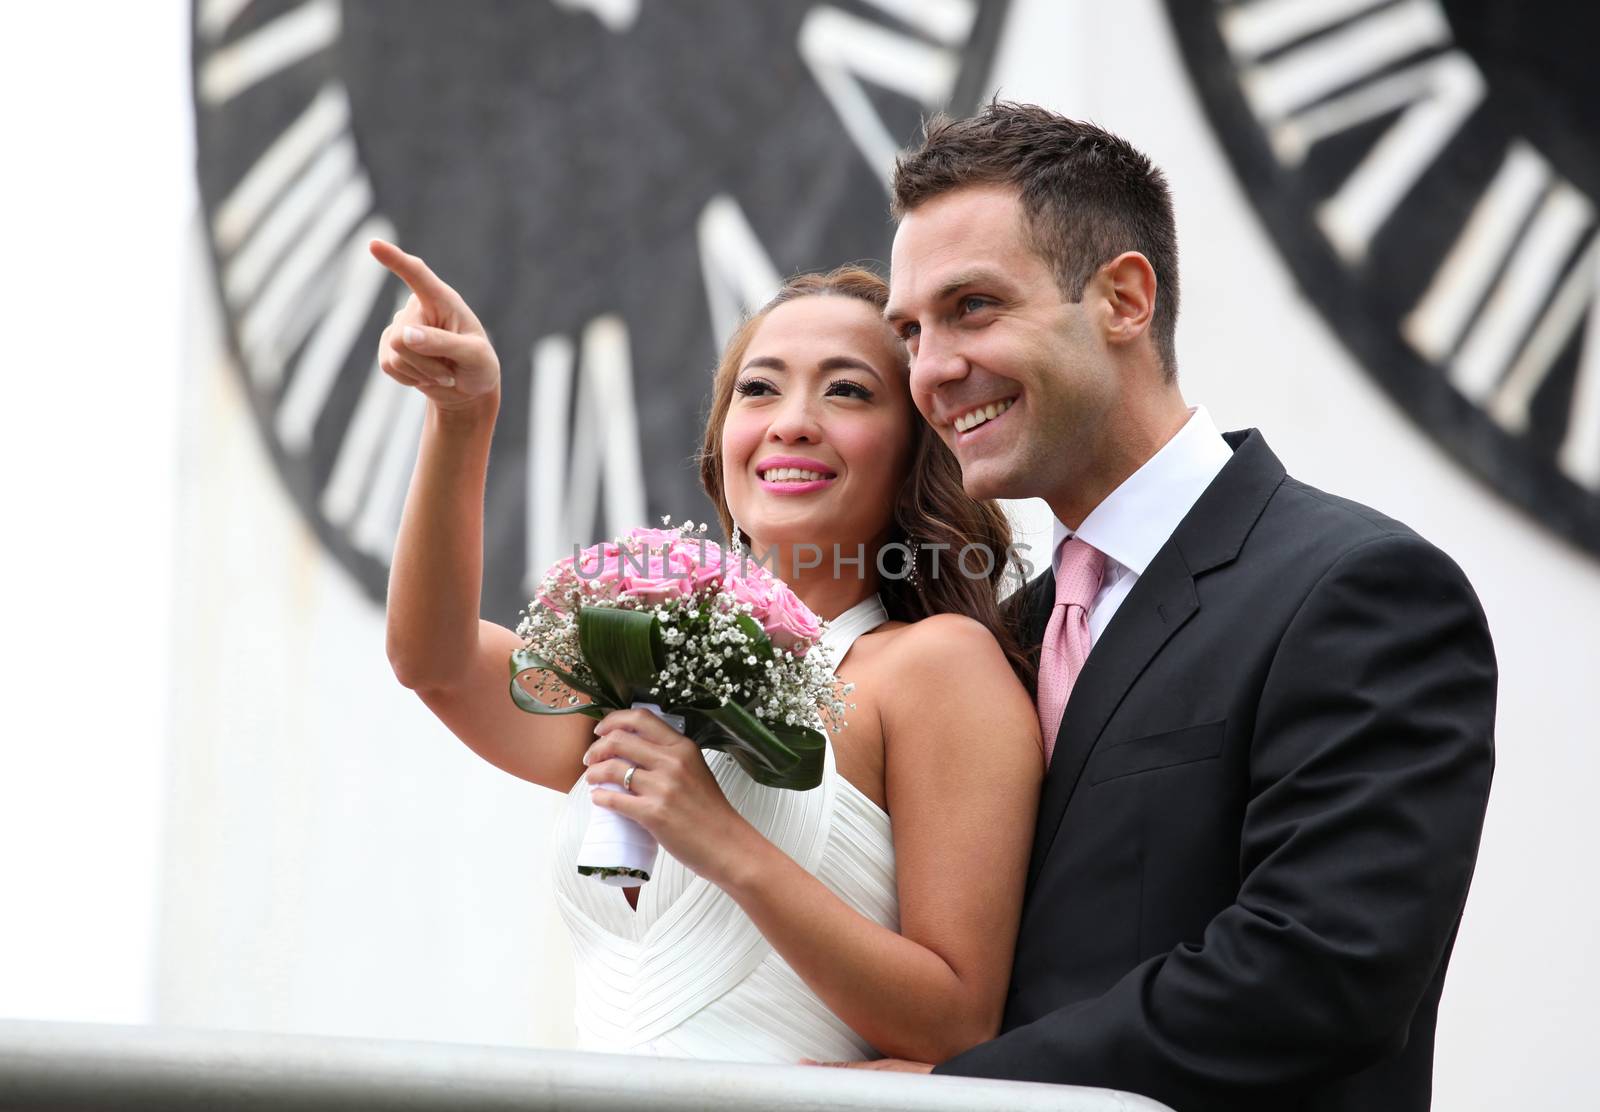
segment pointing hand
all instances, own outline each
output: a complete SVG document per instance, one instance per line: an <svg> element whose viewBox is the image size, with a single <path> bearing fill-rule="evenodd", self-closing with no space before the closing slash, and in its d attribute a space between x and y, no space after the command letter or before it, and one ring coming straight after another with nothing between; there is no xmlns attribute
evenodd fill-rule
<svg viewBox="0 0 1600 1112"><path fill-rule="evenodd" d="M501 379L498 359L479 320L458 293L438 277L421 258L408 254L387 241L374 239L369 247L374 257L405 282L412 294L384 331L379 344L379 364L383 371L400 383L417 388L441 409L462 409L497 391Z"/></svg>

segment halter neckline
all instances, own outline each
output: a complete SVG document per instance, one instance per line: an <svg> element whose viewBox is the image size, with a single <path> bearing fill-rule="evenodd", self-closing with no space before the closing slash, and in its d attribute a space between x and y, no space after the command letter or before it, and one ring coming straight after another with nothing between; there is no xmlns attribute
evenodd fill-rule
<svg viewBox="0 0 1600 1112"><path fill-rule="evenodd" d="M827 626L820 640L820 646L827 652L835 670L844 658L854 641L861 635L874 629L888 620L887 610L880 596L875 593L827 622Z"/></svg>

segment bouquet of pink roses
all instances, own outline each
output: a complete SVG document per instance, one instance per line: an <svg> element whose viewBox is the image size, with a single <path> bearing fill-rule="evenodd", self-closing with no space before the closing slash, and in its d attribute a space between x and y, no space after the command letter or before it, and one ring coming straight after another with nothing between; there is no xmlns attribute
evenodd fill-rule
<svg viewBox="0 0 1600 1112"><path fill-rule="evenodd" d="M517 630L525 646L511 656L511 695L519 709L536 714L581 714L598 719L615 709L647 706L702 747L726 752L754 780L772 787L806 790L820 783L825 740L814 724L841 727L848 688L836 688L830 661L810 652L820 637L823 625L787 586L739 550L727 551L705 537L706 526L636 530L614 541L599 543L550 567ZM657 846L644 829L613 811L595 809L577 868L612 883L635 884L648 879ZM520 679L531 671L540 674L531 694Z"/></svg>

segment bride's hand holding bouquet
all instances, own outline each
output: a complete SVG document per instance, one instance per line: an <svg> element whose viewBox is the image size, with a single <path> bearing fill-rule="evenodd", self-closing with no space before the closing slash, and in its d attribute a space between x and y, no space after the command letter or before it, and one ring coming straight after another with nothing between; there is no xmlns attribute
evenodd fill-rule
<svg viewBox="0 0 1600 1112"><path fill-rule="evenodd" d="M738 864L752 860L765 839L729 802L707 764L700 746L647 709L612 711L594 727L598 737L586 756L586 780L594 786L630 784L626 791L602 790L592 792L591 804L643 826L664 849L694 873L725 887Z"/></svg>

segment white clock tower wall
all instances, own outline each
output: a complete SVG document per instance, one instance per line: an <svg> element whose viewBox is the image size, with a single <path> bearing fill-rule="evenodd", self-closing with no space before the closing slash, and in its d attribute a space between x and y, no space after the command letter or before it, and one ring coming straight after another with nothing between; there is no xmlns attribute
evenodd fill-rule
<svg viewBox="0 0 1600 1112"><path fill-rule="evenodd" d="M557 811L553 794L505 775L471 755L393 676L385 656L383 612L321 548L270 463L219 330L197 231L191 252L200 308L190 335L193 355L185 385L184 480L181 493L172 770L154 1018L169 1024L552 1046L571 1045L571 962L566 936L549 900L548 835Z"/></svg>

